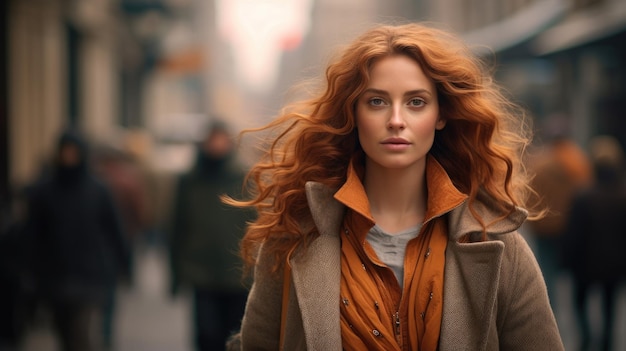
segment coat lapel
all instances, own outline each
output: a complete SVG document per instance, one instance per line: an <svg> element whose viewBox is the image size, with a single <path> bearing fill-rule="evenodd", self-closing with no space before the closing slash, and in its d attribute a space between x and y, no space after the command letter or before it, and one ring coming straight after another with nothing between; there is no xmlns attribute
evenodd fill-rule
<svg viewBox="0 0 626 351"><path fill-rule="evenodd" d="M309 203L315 224L320 234L301 255L295 255L291 262L294 287L301 312L307 347L308 349L341 350L341 337L339 304L340 288L340 251L341 247L339 233L340 227L344 214L344 206L333 198L333 192L320 183L308 182L306 186Z"/></svg>
<svg viewBox="0 0 626 351"><path fill-rule="evenodd" d="M444 284L444 300L440 350L453 350L460 345L465 345L474 350L484 350L487 343L494 311L504 245L501 241L489 241L477 243L463 244L456 242L449 242L447 250Z"/></svg>
<svg viewBox="0 0 626 351"><path fill-rule="evenodd" d="M504 243L497 239L497 235L517 230L528 214L525 210L519 209L506 218L494 222L488 228L489 235L497 240L473 242L482 232L482 225L470 214L467 202L450 212L448 220L450 237L446 253L446 261L444 287L444 300L440 350L455 350L460 345L466 345L473 350L486 350L489 333L495 332L491 328L495 319L494 314L504 249ZM497 219L497 212L491 205L487 197L475 203L475 208L487 224ZM465 244L458 241L466 235L470 235L470 242Z"/></svg>

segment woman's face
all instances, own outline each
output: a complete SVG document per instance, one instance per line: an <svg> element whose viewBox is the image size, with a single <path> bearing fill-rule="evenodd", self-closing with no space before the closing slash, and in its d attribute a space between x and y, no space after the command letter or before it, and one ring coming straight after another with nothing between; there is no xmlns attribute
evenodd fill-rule
<svg viewBox="0 0 626 351"><path fill-rule="evenodd" d="M423 164L427 153L433 144L435 131L445 127L445 121L439 118L439 109L436 89L434 83L426 76L421 68L415 61L404 55L385 57L373 65L368 86L357 102L356 119L360 143L367 157L368 165L392 169L402 169Z"/></svg>

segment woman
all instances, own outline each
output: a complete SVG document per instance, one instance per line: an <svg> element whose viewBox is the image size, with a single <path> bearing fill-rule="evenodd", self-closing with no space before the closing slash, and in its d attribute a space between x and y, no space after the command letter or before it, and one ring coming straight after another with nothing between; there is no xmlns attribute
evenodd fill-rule
<svg viewBox="0 0 626 351"><path fill-rule="evenodd" d="M242 349L335 350L562 350L563 346L538 265L524 239L516 231L529 213L522 208L529 189L519 160L529 138L515 106L506 100L467 48L450 34L417 24L375 27L358 38L326 69L326 83L321 92L305 102L293 104L264 129L282 128L270 145L264 158L252 168L249 176L255 187L250 201L229 201L240 206L256 206L259 217L250 225L241 245L243 259L254 272L254 284L250 292L240 334Z"/></svg>

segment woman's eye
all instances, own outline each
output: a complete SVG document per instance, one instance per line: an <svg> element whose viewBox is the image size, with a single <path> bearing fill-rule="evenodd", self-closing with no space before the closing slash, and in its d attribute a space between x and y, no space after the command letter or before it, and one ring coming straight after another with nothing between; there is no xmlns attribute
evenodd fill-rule
<svg viewBox="0 0 626 351"><path fill-rule="evenodd" d="M375 106L380 106L384 104L384 100L380 98L373 98L369 100L370 105Z"/></svg>
<svg viewBox="0 0 626 351"><path fill-rule="evenodd" d="M409 102L410 105L416 107L420 107L424 105L425 103L426 102L422 99L418 98L413 98L415 99L411 99Z"/></svg>

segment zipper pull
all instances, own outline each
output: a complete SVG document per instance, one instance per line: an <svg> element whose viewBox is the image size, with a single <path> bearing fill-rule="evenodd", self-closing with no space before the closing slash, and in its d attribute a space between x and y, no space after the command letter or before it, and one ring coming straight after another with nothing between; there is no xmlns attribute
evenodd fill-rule
<svg viewBox="0 0 626 351"><path fill-rule="evenodd" d="M399 335L400 333L400 319L398 310L395 314L395 324L396 334Z"/></svg>
<svg viewBox="0 0 626 351"><path fill-rule="evenodd" d="M426 305L425 308L424 312L421 312L420 314L422 319L425 319L425 315L430 303L433 298L433 292L430 292L429 296L429 300L428 300Z"/></svg>

